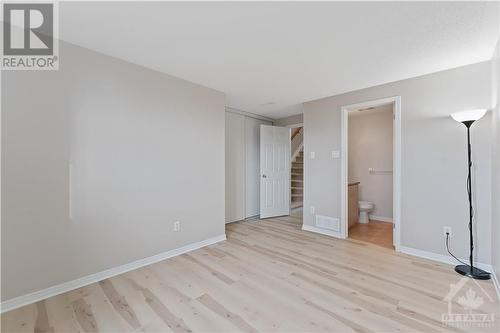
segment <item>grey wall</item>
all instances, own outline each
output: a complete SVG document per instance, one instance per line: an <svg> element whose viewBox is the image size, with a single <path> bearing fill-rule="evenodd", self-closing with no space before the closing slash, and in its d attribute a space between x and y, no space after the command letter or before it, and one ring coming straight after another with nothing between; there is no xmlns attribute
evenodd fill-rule
<svg viewBox="0 0 500 333"><path fill-rule="evenodd" d="M444 239L442 229L445 225L453 227L452 248L461 258L468 254L467 227L468 208L465 189L466 171L466 144L465 127L449 118L449 114L461 110L482 107L489 108L491 103L490 75L490 61L472 65L313 101L304 104L305 148L305 181L304 224L314 225L314 218L308 207L315 206L315 213L340 218L340 159L331 159L331 150L340 150L340 110L342 106L397 95L401 96L402 112L402 189L401 245L435 253L445 254ZM474 125L472 129L472 143L474 147L474 183L477 226L475 232L478 240L476 253L480 262L491 263L491 112ZM317 153L314 160L309 158L311 150Z"/></svg>
<svg viewBox="0 0 500 333"><path fill-rule="evenodd" d="M278 119L274 121L274 125L277 126L283 126L294 125L303 123L303 114L297 114L291 116Z"/></svg>
<svg viewBox="0 0 500 333"><path fill-rule="evenodd" d="M352 111L349 113L348 126L348 178L349 182L360 182L359 187L359 200L369 201L374 203L374 208L370 215L375 215L374 219L381 218L386 218L391 219L393 215L393 173L370 173L368 168L372 168L376 170L389 171L393 169L393 104L388 104L369 111Z"/></svg>
<svg viewBox="0 0 500 333"><path fill-rule="evenodd" d="M499 38L494 56L492 60L492 104L494 108L492 112L493 120L492 127L493 127L492 150L492 232L492 250L493 256L492 261L497 277L500 277L500 107L499 103L500 95L500 40Z"/></svg>
<svg viewBox="0 0 500 333"><path fill-rule="evenodd" d="M81 48L60 42L60 71L6 71L2 73L2 213L1 275L2 301L212 237L224 234L224 97L222 93ZM73 219L69 219L69 163L73 165L71 177ZM174 220L181 220L181 232L173 233Z"/></svg>

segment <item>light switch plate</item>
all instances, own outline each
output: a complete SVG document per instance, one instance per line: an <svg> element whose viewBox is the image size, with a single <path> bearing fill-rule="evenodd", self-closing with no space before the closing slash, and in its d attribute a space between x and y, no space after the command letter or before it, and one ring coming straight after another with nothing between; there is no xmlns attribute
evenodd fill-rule
<svg viewBox="0 0 500 333"><path fill-rule="evenodd" d="M180 231L180 221L174 221L173 225L175 233L176 232Z"/></svg>
<svg viewBox="0 0 500 333"><path fill-rule="evenodd" d="M311 159L315 159L315 152L310 152L310 157Z"/></svg>
<svg viewBox="0 0 500 333"><path fill-rule="evenodd" d="M340 151L338 150L333 150L331 153L332 158L335 159L336 159L340 158Z"/></svg>

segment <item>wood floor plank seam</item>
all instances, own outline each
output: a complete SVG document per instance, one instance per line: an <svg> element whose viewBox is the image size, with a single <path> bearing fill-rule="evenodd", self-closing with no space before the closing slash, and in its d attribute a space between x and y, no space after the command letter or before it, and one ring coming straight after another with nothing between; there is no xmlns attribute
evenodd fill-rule
<svg viewBox="0 0 500 333"><path fill-rule="evenodd" d="M99 284L106 296L109 300L117 313L126 321L130 324L132 328L137 329L141 326L134 311L131 308L125 298L118 293L114 287L110 279L105 279L107 280L100 281Z"/></svg>
<svg viewBox="0 0 500 333"><path fill-rule="evenodd" d="M196 299L200 302L200 303L204 305L208 308L216 313L223 318L230 321L232 323L242 332L251 333L255 333L258 331L238 315L234 313L227 309L208 294L205 294Z"/></svg>
<svg viewBox="0 0 500 333"><path fill-rule="evenodd" d="M226 225L227 240L120 275L1 314L1 332L15 333L38 332L66 333L95 332L295 332L383 333L390 332L459 332L499 332L500 306L496 297L490 302L486 296L481 308L468 310L470 314L493 313L495 317L494 326L485 328L469 327L465 328L445 326L441 320L450 307L458 311L462 307L456 298L447 303L444 299L451 284L455 284L462 278L453 271L452 266L398 253L360 240L342 240L301 230L301 217L283 217L237 222ZM480 290L473 285L467 286L479 293L483 290L494 297L495 289L491 281L477 281Z"/></svg>
<svg viewBox="0 0 500 333"><path fill-rule="evenodd" d="M420 332L438 332L440 331L429 326L421 324L417 321L409 317L403 315L399 315L395 312L390 309L377 307L370 303L366 301L359 298L356 292L348 293L339 290L325 285L316 281L314 281L307 277L301 274L297 273L291 273L295 276L311 284L313 284L331 293L350 300L354 303L368 311L378 315L388 317L394 320L399 322L404 325L408 325L408 329L413 329Z"/></svg>

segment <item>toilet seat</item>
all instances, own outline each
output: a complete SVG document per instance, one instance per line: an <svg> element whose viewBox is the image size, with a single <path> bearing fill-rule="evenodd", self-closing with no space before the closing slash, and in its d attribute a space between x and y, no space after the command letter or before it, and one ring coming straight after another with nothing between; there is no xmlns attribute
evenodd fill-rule
<svg viewBox="0 0 500 333"><path fill-rule="evenodd" d="M358 204L359 208L362 209L369 209L373 208L373 203L368 201L359 201Z"/></svg>
<svg viewBox="0 0 500 333"><path fill-rule="evenodd" d="M370 211L372 211L374 207L374 203L373 202L365 201L360 201L358 202L359 212L359 223L368 223L369 221L369 215Z"/></svg>

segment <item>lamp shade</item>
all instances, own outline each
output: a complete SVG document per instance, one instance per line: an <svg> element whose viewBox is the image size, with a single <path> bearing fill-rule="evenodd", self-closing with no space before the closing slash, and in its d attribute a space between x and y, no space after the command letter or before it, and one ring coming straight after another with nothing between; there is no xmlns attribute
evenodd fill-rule
<svg viewBox="0 0 500 333"><path fill-rule="evenodd" d="M451 114L451 117L458 122L462 123L467 121L471 121L472 122L477 120L481 118L486 114L487 110L488 109L476 109L474 110L469 110L457 112Z"/></svg>

